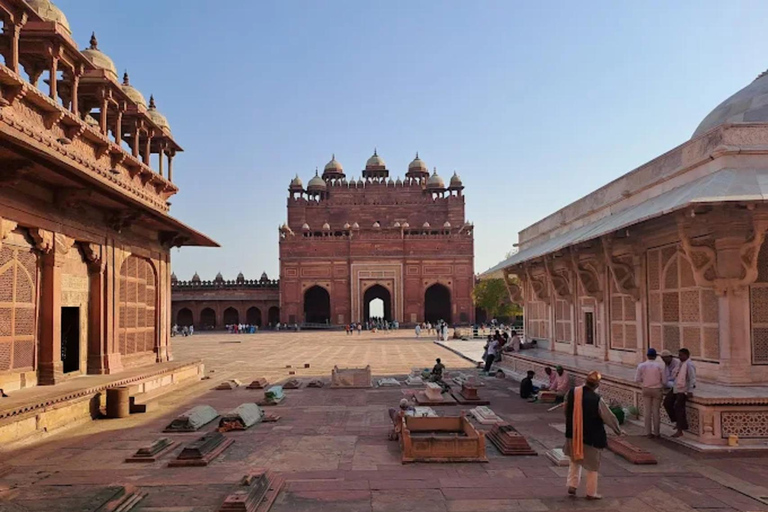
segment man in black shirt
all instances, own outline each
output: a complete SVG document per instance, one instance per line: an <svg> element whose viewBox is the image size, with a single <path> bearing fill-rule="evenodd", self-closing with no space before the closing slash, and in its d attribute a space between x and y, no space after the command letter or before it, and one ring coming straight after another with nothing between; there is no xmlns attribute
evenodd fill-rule
<svg viewBox="0 0 768 512"><path fill-rule="evenodd" d="M532 380L535 374L534 370L527 370L527 377L522 380L520 386L520 398L526 399L533 398L538 391L533 384Z"/></svg>

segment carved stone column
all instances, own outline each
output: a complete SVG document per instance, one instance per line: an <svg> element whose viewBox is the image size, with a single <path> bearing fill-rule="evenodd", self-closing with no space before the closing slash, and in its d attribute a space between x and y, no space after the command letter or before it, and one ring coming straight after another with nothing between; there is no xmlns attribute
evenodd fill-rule
<svg viewBox="0 0 768 512"><path fill-rule="evenodd" d="M87 368L88 374L107 374L107 354L105 321L105 303L104 299L106 280L106 263L101 245L90 243L82 243L82 247L88 264L90 292L88 310L89 328Z"/></svg>
<svg viewBox="0 0 768 512"><path fill-rule="evenodd" d="M42 254L41 298L40 307L40 346L38 366L39 373L38 383L42 385L50 385L55 384L63 378L63 364L61 358L61 292L62 268L67 254L72 247L74 241L63 235L40 229L31 229L30 233L35 242L35 246Z"/></svg>

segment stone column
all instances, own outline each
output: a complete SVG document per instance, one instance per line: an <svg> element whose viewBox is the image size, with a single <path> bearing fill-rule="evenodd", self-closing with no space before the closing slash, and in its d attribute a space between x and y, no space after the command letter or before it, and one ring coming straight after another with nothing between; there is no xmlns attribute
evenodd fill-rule
<svg viewBox="0 0 768 512"><path fill-rule="evenodd" d="M106 309L105 299L106 277L106 260L103 256L103 247L97 244L83 243L82 245L88 264L90 292L88 310L89 325L88 334L88 351L87 370L88 374L107 374L107 354L105 313Z"/></svg>
<svg viewBox="0 0 768 512"><path fill-rule="evenodd" d="M123 370L122 359L119 344L119 276L123 261L131 254L116 247L114 238L109 238L103 248L107 263L104 272L105 276L104 301L104 309L102 317L105 347L103 356L105 360L104 365L105 373L110 374L118 373Z"/></svg>
<svg viewBox="0 0 768 512"><path fill-rule="evenodd" d="M50 75L49 86L49 94L50 98L56 102L58 98L58 57L54 56L51 58L49 71Z"/></svg>
<svg viewBox="0 0 768 512"><path fill-rule="evenodd" d="M39 373L38 382L42 385L52 385L60 382L63 376L63 364L61 358L61 291L62 269L66 256L73 244L73 240L63 235L40 229L31 229L30 233L35 242L35 246L42 254L41 298L40 305L40 345L38 365Z"/></svg>

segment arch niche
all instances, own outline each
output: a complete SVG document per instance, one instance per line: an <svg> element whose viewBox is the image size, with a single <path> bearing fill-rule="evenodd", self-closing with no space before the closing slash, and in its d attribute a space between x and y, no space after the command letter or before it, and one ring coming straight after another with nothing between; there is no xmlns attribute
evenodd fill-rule
<svg viewBox="0 0 768 512"><path fill-rule="evenodd" d="M262 326L262 317L260 309L256 307L252 307L247 310L246 315L246 323L250 325L254 325L260 327Z"/></svg>
<svg viewBox="0 0 768 512"><path fill-rule="evenodd" d="M239 314L237 310L233 307L228 307L230 308L225 309L223 313L223 324L225 325L240 324L239 318Z"/></svg>
<svg viewBox="0 0 768 512"><path fill-rule="evenodd" d="M449 324L452 324L451 311L451 291L444 285L436 283L427 288L425 292L424 305L424 315L425 321L432 323L443 320Z"/></svg>
<svg viewBox="0 0 768 512"><path fill-rule="evenodd" d="M304 317L306 323L320 323L325 324L330 323L331 313L330 294L325 288L315 285L306 290L304 297Z"/></svg>
<svg viewBox="0 0 768 512"><path fill-rule="evenodd" d="M212 329L217 327L216 319L216 315L215 311L211 308L204 308L200 314L200 326L205 329Z"/></svg>
<svg viewBox="0 0 768 512"><path fill-rule="evenodd" d="M276 325L280 320L280 312L278 307L274 306L273 306L269 308L268 313L268 323L272 325Z"/></svg>
<svg viewBox="0 0 768 512"><path fill-rule="evenodd" d="M183 308L178 311L176 325L183 327L188 327L194 324L192 311L188 308Z"/></svg>
<svg viewBox="0 0 768 512"><path fill-rule="evenodd" d="M371 302L379 298L383 303L383 318L387 321L392 321L392 305L391 294L387 288L379 284L376 284L366 289L364 293L363 300L364 319L366 320L370 319L370 310Z"/></svg>

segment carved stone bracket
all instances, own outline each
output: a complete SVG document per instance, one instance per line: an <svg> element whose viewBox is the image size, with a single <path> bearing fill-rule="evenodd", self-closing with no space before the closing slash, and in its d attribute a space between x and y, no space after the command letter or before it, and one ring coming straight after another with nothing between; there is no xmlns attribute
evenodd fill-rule
<svg viewBox="0 0 768 512"><path fill-rule="evenodd" d="M634 266L622 262L614 258L612 239L608 236L603 236L601 239L603 250L605 263L610 269L610 273L619 292L629 295L636 301L640 300L640 290L637 284L636 272Z"/></svg>
<svg viewBox="0 0 768 512"><path fill-rule="evenodd" d="M115 211L106 217L106 221L109 227L119 233L124 229L127 229L141 217L141 212L130 210L123 210L121 211Z"/></svg>
<svg viewBox="0 0 768 512"><path fill-rule="evenodd" d="M10 233L12 231L17 227L17 223L4 218L0 217L0 247L2 247L2 243L7 237Z"/></svg>
<svg viewBox="0 0 768 512"><path fill-rule="evenodd" d="M571 248L570 253L572 266L582 290L588 296L601 303L604 298L604 293L602 287L601 275L603 274L604 264L600 255L595 255L595 257L586 261L580 261L577 249Z"/></svg>
<svg viewBox="0 0 768 512"><path fill-rule="evenodd" d="M8 162L4 162L2 175L0 175L0 187L12 187L18 185L22 179L30 173L32 169L32 164L30 161L22 160L13 160Z"/></svg>
<svg viewBox="0 0 768 512"><path fill-rule="evenodd" d="M80 245L90 271L93 272L99 272L104 268L105 264L102 253L102 246L96 243L82 242L78 245Z"/></svg>
<svg viewBox="0 0 768 512"><path fill-rule="evenodd" d="M54 248L54 233L40 228L33 228L29 230L30 235L34 242L35 248L44 254L50 253Z"/></svg>
<svg viewBox="0 0 768 512"><path fill-rule="evenodd" d="M737 222L723 224L714 234L715 238L714 247L691 239L688 230L692 221L682 213L677 218L677 224L681 245L681 254L691 265L695 282L700 287L713 288L716 294L723 295L730 291L739 294L758 279L758 256L768 229L768 215L764 212L750 211L751 225L746 229Z"/></svg>
<svg viewBox="0 0 768 512"><path fill-rule="evenodd" d="M184 245L188 240L189 242L189 237L181 234L177 232L171 232L165 231L160 234L160 242L162 246L168 249L175 247L180 247Z"/></svg>
<svg viewBox="0 0 768 512"><path fill-rule="evenodd" d="M530 271L529 267L525 264L524 269L527 281L530 282L533 293L537 299L549 305L551 301L548 289L548 281L545 276L534 277Z"/></svg>
<svg viewBox="0 0 768 512"><path fill-rule="evenodd" d="M573 290L572 281L570 275L570 270L567 265L565 271L558 271L554 269L553 264L548 257L544 256L544 263L547 275L554 291L559 298L571 302L573 295Z"/></svg>
<svg viewBox="0 0 768 512"><path fill-rule="evenodd" d="M523 289L520 285L516 283L511 280L512 273L507 269L503 269L504 281L510 300L514 304L523 305L524 303Z"/></svg>

